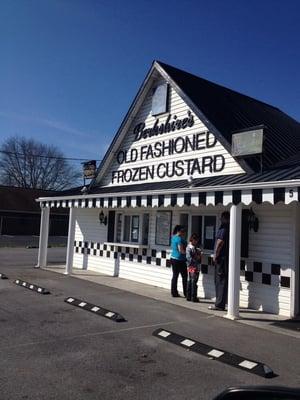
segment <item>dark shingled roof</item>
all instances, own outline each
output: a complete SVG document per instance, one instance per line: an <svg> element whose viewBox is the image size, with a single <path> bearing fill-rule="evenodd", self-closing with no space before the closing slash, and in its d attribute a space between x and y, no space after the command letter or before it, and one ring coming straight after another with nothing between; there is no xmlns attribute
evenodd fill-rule
<svg viewBox="0 0 300 400"><path fill-rule="evenodd" d="M35 201L38 197L52 197L58 195L64 192L48 191L36 189L20 188L18 187L4 186L0 185L0 211L8 211L29 212L40 213L40 204ZM66 210L61 210L55 209L55 213L66 213Z"/></svg>
<svg viewBox="0 0 300 400"><path fill-rule="evenodd" d="M300 151L300 123L295 120L277 108L260 101L204 79L158 61L158 63L181 89L199 109L205 116L218 130L230 144L233 132L260 125L265 125L264 152L263 160L265 167L270 167L282 160L284 160Z"/></svg>

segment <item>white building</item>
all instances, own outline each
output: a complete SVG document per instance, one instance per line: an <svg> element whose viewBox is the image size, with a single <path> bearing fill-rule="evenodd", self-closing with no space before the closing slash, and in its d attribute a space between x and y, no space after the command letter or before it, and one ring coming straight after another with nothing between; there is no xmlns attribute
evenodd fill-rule
<svg viewBox="0 0 300 400"><path fill-rule="evenodd" d="M228 316L238 317L238 305L293 317L299 313L299 266L300 124L278 109L254 99L159 62L154 62L109 148L93 180L85 193L78 189L62 192L60 196L39 199L42 211L40 244L38 266L45 267L47 260L48 220L51 207L68 207L70 212L66 270L70 274L73 267L87 269L166 288L170 287L171 273L169 257L169 243L172 229L177 223L185 224L189 233L196 232L200 235L205 255L199 282L199 295L208 298L214 297L214 267L211 262L215 234L222 211L230 210L230 230L229 291ZM246 132L238 147L240 157L232 156L232 134ZM262 154L241 157L245 146L248 153L253 144L258 145L262 134L263 138Z"/></svg>

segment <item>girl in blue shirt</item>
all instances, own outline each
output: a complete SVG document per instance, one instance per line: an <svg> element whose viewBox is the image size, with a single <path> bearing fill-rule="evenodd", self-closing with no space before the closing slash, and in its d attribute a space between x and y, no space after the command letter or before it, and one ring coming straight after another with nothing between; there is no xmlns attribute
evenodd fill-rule
<svg viewBox="0 0 300 400"><path fill-rule="evenodd" d="M174 297L180 297L177 288L178 277L180 273L182 277L183 290L185 298L186 297L187 279L186 256L186 249L187 243L185 239L184 240L185 230L182 225L176 225L173 231L173 235L171 241L171 260L172 270L173 274L171 282L171 295Z"/></svg>

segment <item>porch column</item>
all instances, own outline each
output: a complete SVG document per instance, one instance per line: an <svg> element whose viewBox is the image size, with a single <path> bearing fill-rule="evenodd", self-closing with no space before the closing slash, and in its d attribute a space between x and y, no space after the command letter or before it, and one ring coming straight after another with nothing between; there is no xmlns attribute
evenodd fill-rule
<svg viewBox="0 0 300 400"><path fill-rule="evenodd" d="M40 231L39 241L38 260L37 264L34 268L46 267L47 263L47 257L48 241L49 227L49 223L50 207L43 207L41 210Z"/></svg>
<svg viewBox="0 0 300 400"><path fill-rule="evenodd" d="M232 205L230 212L230 227L229 250L229 264L228 287L228 309L226 317L230 319L237 319L239 316L240 285L240 260L241 238L242 204Z"/></svg>
<svg viewBox="0 0 300 400"><path fill-rule="evenodd" d="M75 229L76 213L75 208L71 207L70 209L69 216L68 237L67 244L66 265L65 274L72 274L73 262L74 249Z"/></svg>

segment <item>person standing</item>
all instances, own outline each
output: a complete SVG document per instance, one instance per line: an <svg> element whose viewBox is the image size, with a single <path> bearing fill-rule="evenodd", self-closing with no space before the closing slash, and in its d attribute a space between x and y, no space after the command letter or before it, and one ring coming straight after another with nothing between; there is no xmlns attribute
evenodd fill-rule
<svg viewBox="0 0 300 400"><path fill-rule="evenodd" d="M187 269L188 276L187 285L187 293L186 297L187 301L199 302L197 295L197 291L198 287L197 284L199 277L201 262L201 250L197 246L199 242L199 236L195 233L193 233L190 238L189 243L186 249Z"/></svg>
<svg viewBox="0 0 300 400"><path fill-rule="evenodd" d="M184 238L185 234L185 228L181 225L176 225L173 231L173 235L171 241L171 257L170 262L171 260L172 270L173 274L171 282L171 293L172 297L180 297L177 289L178 277L181 273L184 296L186 297L187 279L186 254L186 249L187 243Z"/></svg>
<svg viewBox="0 0 300 400"><path fill-rule="evenodd" d="M215 284L216 298L215 305L208 308L215 310L224 311L227 302L228 288L228 269L229 247L229 226L230 214L227 210L221 214L221 224L217 232L216 237L214 249L213 261L215 266Z"/></svg>

